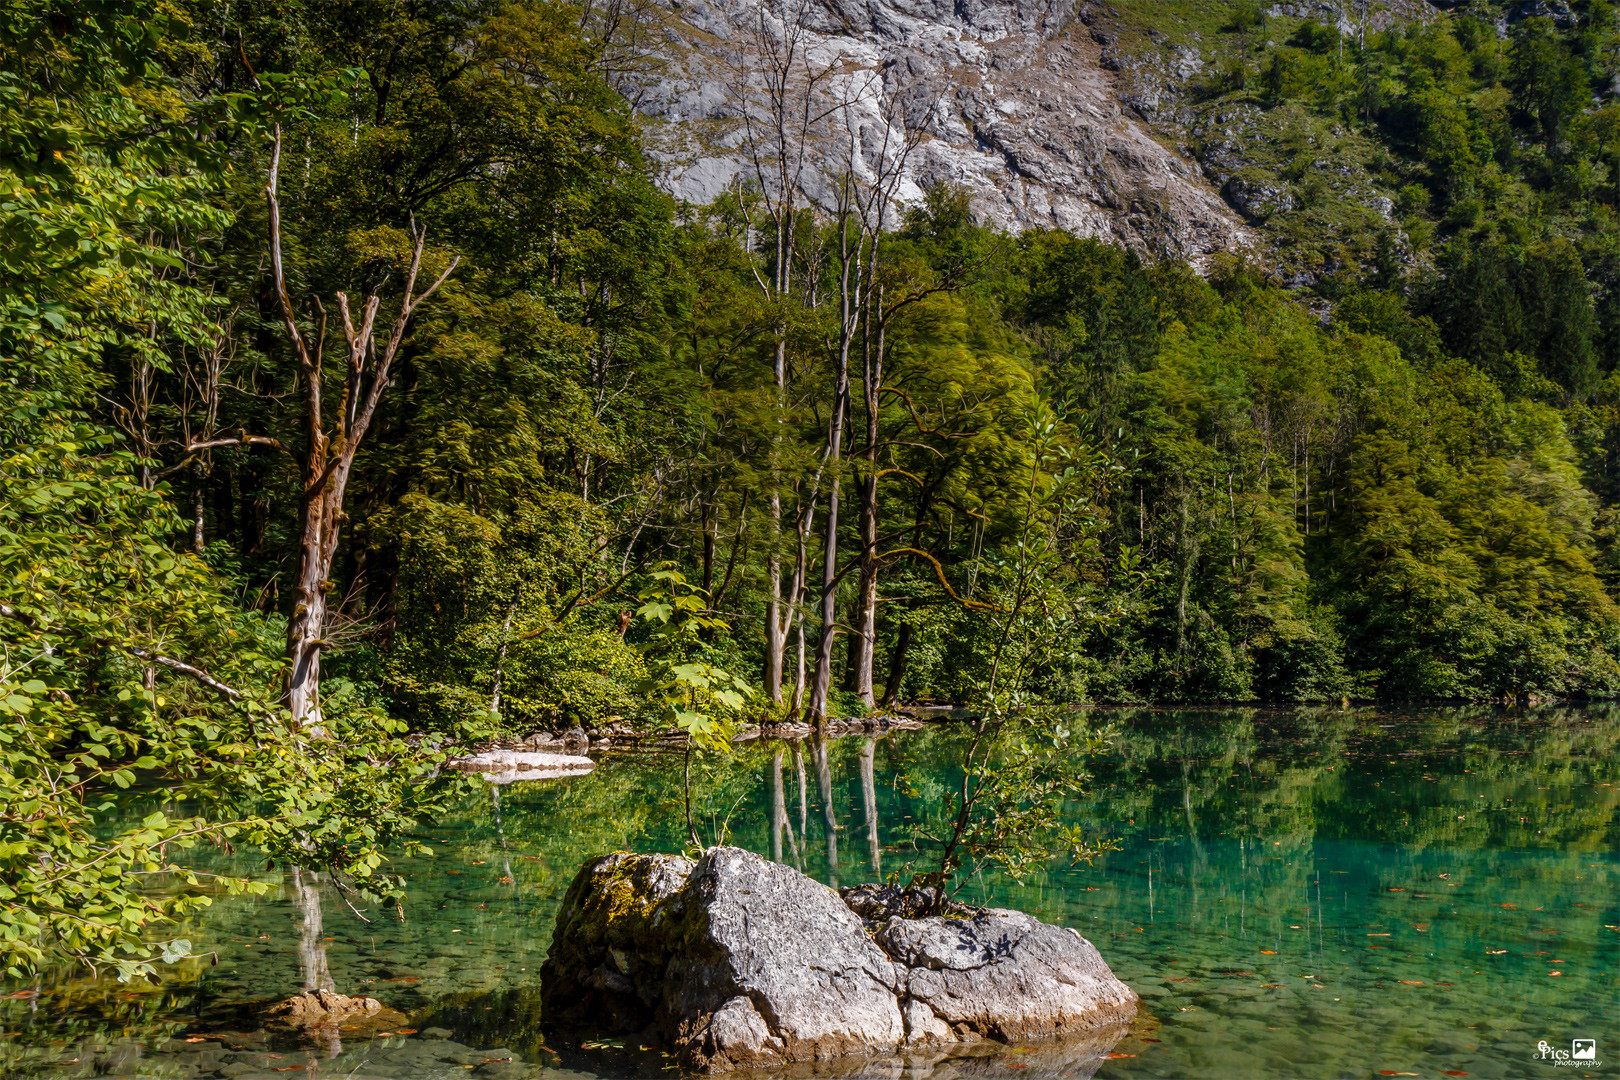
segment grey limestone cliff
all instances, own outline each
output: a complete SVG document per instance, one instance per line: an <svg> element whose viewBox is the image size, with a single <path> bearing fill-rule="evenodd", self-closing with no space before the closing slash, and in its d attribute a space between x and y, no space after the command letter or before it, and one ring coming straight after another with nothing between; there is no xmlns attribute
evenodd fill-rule
<svg viewBox="0 0 1620 1080"><path fill-rule="evenodd" d="M1072 17L1070 5L1049 0L808 0L802 8L759 7L757 0L658 0L666 6L663 69L632 92L665 186L677 197L704 204L752 173L743 103L762 85L758 68L747 55L762 27L779 41L798 28L805 71L828 72L826 88L849 103L844 128L856 127L860 154L870 160L878 147L898 141L894 128L907 127L922 135L905 164L900 202L912 201L930 183L951 182L969 189L976 218L1013 231L1046 225L1201 264L1213 252L1244 247L1253 241L1247 226L1192 164L1121 108L1115 73L1101 64L1103 46ZM837 131L813 139L803 186L811 199L827 203L826 180L849 159Z"/></svg>

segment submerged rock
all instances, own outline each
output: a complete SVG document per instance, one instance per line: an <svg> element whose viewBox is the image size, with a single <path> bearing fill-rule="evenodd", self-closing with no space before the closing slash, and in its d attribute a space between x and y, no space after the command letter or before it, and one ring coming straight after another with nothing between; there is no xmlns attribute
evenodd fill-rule
<svg viewBox="0 0 1620 1080"><path fill-rule="evenodd" d="M543 1008L549 1023L636 1032L672 1045L682 1066L706 1072L1018 1040L1066 1036L1066 1060L1101 1058L1134 1015L1139 998L1113 975L1094 947L1076 933L1010 910L957 908L955 915L910 918L886 910L915 910L915 902L877 890L852 890L849 900L791 868L737 848L713 848L695 862L673 856L614 854L582 867L564 900L543 974ZM885 921L874 935L868 928L880 915Z"/></svg>
<svg viewBox="0 0 1620 1080"><path fill-rule="evenodd" d="M382 1015L386 1008L376 999L364 996L350 996L322 989L312 989L290 997L272 1006L267 1013L270 1017L298 1027L344 1024L358 1018L368 1018ZM387 1010L391 1014L403 1018L402 1014Z"/></svg>

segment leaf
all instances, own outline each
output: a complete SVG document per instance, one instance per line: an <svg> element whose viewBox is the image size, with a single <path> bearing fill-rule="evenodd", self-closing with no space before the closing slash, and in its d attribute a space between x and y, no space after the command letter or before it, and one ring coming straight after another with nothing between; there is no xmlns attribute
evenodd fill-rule
<svg viewBox="0 0 1620 1080"><path fill-rule="evenodd" d="M636 613L638 617L660 623L667 623L673 614L674 608L670 603L659 601L649 601L638 608Z"/></svg>

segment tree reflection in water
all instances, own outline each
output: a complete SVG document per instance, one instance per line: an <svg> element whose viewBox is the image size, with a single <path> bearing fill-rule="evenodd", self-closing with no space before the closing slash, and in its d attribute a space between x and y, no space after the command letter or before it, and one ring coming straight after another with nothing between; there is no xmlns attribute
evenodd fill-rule
<svg viewBox="0 0 1620 1080"><path fill-rule="evenodd" d="M882 881L881 852L875 786L875 773L876 737L869 737L864 740L859 756L862 803L867 836L870 862L874 881Z"/></svg>
<svg viewBox="0 0 1620 1080"><path fill-rule="evenodd" d="M827 884L834 889L839 888L837 833L839 828L833 802L832 773L829 752L830 739L823 734L812 739L812 753L817 774L818 787L823 809L826 848Z"/></svg>
<svg viewBox="0 0 1620 1080"><path fill-rule="evenodd" d="M1085 933L1165 1024L1150 1044L1121 1046L1162 1075L1211 1075L1206 1060L1242 1062L1224 1075L1274 1079L1432 1067L1489 1076L1485 1025L1509 1041L1556 1028L1613 1026L1615 897L1620 896L1620 708L1600 705L1511 711L1493 708L1112 711L1121 734L1093 769L1092 797L1064 804L1064 821L1122 844L1090 868L1059 861L1021 888L986 872L963 899L1022 909ZM220 966L193 965L187 990L138 998L121 985L92 986L68 971L16 989L49 997L0 1001L0 1028L22 1034L0 1043L0 1071L11 1071L27 1045L50 1061L88 1032L175 1031L194 1022L202 1002L261 1000L331 983L407 1010L434 1010L460 1036L541 1060L537 983L557 905L584 860L614 850L679 852L686 844L678 757L643 753L606 756L588 779L511 786L472 794L458 813L422 827L434 858L401 858L395 868L411 882L405 918L362 924L339 905L322 919L327 875L289 874L283 904L222 899L188 930L200 949L220 949ZM810 742L760 742L707 762L693 797L707 843L734 809L727 842L792 861L814 877L851 885L904 862L913 829L958 781L967 728L946 723L923 730ZM864 821L863 843L836 846L839 820ZM222 853L211 871L254 872L248 855ZM827 850L806 828L812 818L829 823ZM592 1065L602 1075L629 1075L617 1059Z"/></svg>

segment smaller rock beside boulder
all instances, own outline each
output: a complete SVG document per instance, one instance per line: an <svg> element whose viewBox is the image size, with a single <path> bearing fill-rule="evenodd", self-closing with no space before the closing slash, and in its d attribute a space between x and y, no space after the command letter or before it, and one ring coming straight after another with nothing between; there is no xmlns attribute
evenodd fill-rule
<svg viewBox="0 0 1620 1080"><path fill-rule="evenodd" d="M939 1026L948 1028L955 1040L988 1039L1004 1042L1033 1040L1068 1034L1112 1020L1128 1021L1135 1013L1138 996L1115 977L1094 946L1072 930L1045 924L1025 913L1006 909L977 909L970 918L933 916L919 919L892 918L874 940L906 973L903 991L909 1006L922 1018L929 1038L941 1037Z"/></svg>

